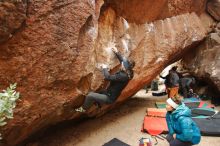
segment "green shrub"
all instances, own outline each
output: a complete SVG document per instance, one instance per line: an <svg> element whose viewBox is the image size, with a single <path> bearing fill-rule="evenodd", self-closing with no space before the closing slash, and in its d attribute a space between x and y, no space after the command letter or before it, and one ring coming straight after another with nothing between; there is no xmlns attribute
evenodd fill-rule
<svg viewBox="0 0 220 146"><path fill-rule="evenodd" d="M0 126L3 126L7 124L6 120L8 119L12 119L13 117L13 110L16 106L16 101L19 97L19 93L15 91L16 86L16 82L15 84L11 84L8 88L1 93L0 94ZM0 139L2 139L1 134L0 132Z"/></svg>

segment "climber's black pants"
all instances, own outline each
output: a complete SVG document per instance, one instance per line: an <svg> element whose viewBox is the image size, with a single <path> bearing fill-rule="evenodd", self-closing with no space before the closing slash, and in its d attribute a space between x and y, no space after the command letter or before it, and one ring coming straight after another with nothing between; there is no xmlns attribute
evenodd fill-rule
<svg viewBox="0 0 220 146"><path fill-rule="evenodd" d="M110 99L107 95L93 92L90 92L86 97L85 101L82 107L85 109L89 109L92 105L94 102L100 104L110 104L112 103L112 99L111 101Z"/></svg>
<svg viewBox="0 0 220 146"><path fill-rule="evenodd" d="M172 136L168 134L166 138L169 143L170 146L191 146L193 145L189 142L184 142L177 139L174 139L173 136Z"/></svg>

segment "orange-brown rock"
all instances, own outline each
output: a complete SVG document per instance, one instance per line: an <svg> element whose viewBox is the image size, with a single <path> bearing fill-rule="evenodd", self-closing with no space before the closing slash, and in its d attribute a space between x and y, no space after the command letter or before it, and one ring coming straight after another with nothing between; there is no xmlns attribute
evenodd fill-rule
<svg viewBox="0 0 220 146"><path fill-rule="evenodd" d="M218 21L220 21L220 0L210 0L207 4L207 11L208 11L211 16L212 14L213 18L214 18Z"/></svg>
<svg viewBox="0 0 220 146"><path fill-rule="evenodd" d="M219 71L220 63L220 57L219 59L220 53L220 22L216 27L214 32L209 34L209 35L205 40L205 41L192 51L187 54L183 59L183 62L184 66L192 72L194 76L207 82L211 85L212 89L213 94L211 94L213 97L213 102L220 103L219 95L220 91L220 69Z"/></svg>
<svg viewBox="0 0 220 146"><path fill-rule="evenodd" d="M5 41L11 37L25 24L26 13L27 5L26 0L25 2L19 1L14 1L2 0L4 1L0 1L0 43L4 42Z"/></svg>
<svg viewBox="0 0 220 146"><path fill-rule="evenodd" d="M18 82L17 90L21 93L21 99L16 108L14 114L14 119L10 120L6 126L1 129L5 144L10 145L18 144L32 134L41 129L65 120L80 118L81 114L76 113L74 109L82 104L85 95L91 90L95 91L103 87L104 83L102 74L98 68L99 63L107 63L113 70L119 64L111 51L111 46L115 45L124 55L132 58L136 61L135 76L123 92L116 104L107 106L103 106L102 111L105 111L136 93L142 86L149 82L167 65L179 59L184 52L203 39L206 35L206 31L199 18L196 13L187 13L179 11L174 17L164 19L155 21L158 17L157 13L150 19L145 19L141 25L139 20L128 23L123 17L123 13L119 13L112 8L111 4L105 3L101 0L68 0L64 1L53 0L49 1L29 1L28 12L28 17L26 20L26 26L9 40L0 46L0 88L4 89L9 83ZM147 0L145 5L150 5L151 0ZM152 5L159 5L164 3L157 2ZM139 14L134 14L136 17L140 18ZM133 5L136 9L140 6ZM192 8L191 11L198 11ZM151 14L146 13L146 17ZM161 16L163 12L161 9Z"/></svg>
<svg viewBox="0 0 220 146"><path fill-rule="evenodd" d="M205 10L206 6L206 1L208 0L196 0L198 1L192 0L105 0L106 4L110 4L116 11L118 15L122 16L124 18L129 22L133 22L142 24L143 23L161 19L186 13L191 12L195 12L198 14L200 14Z"/></svg>

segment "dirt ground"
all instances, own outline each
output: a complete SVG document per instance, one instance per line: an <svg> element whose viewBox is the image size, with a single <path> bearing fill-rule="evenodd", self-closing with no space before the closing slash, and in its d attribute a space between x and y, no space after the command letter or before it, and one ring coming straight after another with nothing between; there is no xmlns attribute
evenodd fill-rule
<svg viewBox="0 0 220 146"><path fill-rule="evenodd" d="M132 146L139 146L139 138L151 138L151 139L154 145L157 142L151 136L146 133L142 133L141 130L142 125L144 116L146 112L146 107L154 107L155 101L165 101L166 96L158 97L152 97L150 93L146 94L144 90L140 90L135 96L119 107L96 119L92 119L86 120L77 124L70 124L56 128L56 129L51 131L35 142L31 143L34 145L45 146L100 146L114 138L117 138L126 143ZM198 146L220 146L220 137L213 137L203 136L201 142ZM168 146L168 143L164 140L158 139L157 137L158 142L157 146ZM220 111L220 106L216 108Z"/></svg>

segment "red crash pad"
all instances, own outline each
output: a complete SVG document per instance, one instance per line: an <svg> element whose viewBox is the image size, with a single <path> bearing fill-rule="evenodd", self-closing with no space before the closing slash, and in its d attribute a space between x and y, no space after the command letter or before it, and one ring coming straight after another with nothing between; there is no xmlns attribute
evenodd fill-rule
<svg viewBox="0 0 220 146"><path fill-rule="evenodd" d="M205 103L204 101L200 101L200 103L198 107L199 108L205 107L206 108L214 108L214 105Z"/></svg>
<svg viewBox="0 0 220 146"><path fill-rule="evenodd" d="M166 124L166 119L161 117L157 117L145 116L144 120L143 129L143 130L148 132L149 134L154 136L157 135L161 134L162 133L167 133L168 131L167 122Z"/></svg>
<svg viewBox="0 0 220 146"><path fill-rule="evenodd" d="M162 109L152 108L147 108L147 115L149 116L162 117L166 117L166 113L167 113L166 109Z"/></svg>

